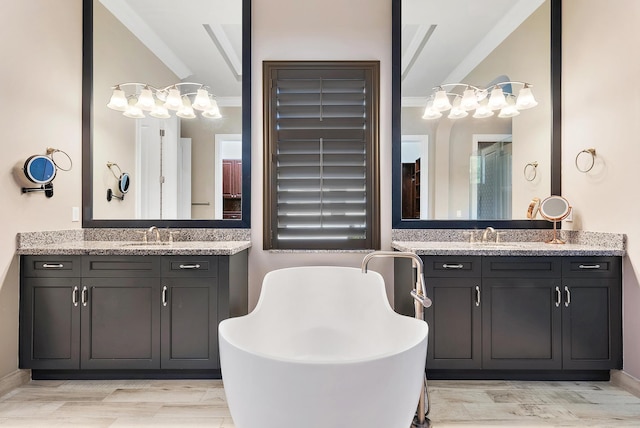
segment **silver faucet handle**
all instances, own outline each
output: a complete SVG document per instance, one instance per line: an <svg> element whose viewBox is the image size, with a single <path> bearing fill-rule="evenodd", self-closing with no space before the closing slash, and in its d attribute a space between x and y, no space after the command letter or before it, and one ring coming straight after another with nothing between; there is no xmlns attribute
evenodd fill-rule
<svg viewBox="0 0 640 428"><path fill-rule="evenodd" d="M467 232L463 232L463 235L466 236L468 235L469 237L469 243L474 243L476 238L475 232L473 231L469 231Z"/></svg>
<svg viewBox="0 0 640 428"><path fill-rule="evenodd" d="M168 230L169 238L168 238L170 243L173 243L174 241L174 236L181 234L179 233L181 232L177 231Z"/></svg>
<svg viewBox="0 0 640 428"><path fill-rule="evenodd" d="M134 231L137 233L142 235L142 242L147 243L148 243L147 231L146 230L144 231Z"/></svg>
<svg viewBox="0 0 640 428"><path fill-rule="evenodd" d="M502 236L506 234L506 232L496 232L495 243L503 242L503 240Z"/></svg>

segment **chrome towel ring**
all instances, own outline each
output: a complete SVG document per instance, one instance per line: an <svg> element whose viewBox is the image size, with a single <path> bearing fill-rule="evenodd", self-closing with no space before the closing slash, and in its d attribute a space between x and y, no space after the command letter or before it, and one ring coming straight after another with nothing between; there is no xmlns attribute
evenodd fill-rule
<svg viewBox="0 0 640 428"><path fill-rule="evenodd" d="M526 164L523 171L525 179L530 182L536 179L537 173L538 162L534 161Z"/></svg>
<svg viewBox="0 0 640 428"><path fill-rule="evenodd" d="M594 167L596 154L596 149L592 148L582 150L578 153L575 159L575 163L576 167L580 172L585 173L589 172ZM590 155L590 160L586 160L586 166L581 167L579 160L584 153Z"/></svg>

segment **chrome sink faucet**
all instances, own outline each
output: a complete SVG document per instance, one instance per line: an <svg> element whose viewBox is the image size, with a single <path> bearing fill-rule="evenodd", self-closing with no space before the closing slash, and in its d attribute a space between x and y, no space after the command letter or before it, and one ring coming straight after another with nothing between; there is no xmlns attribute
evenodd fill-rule
<svg viewBox="0 0 640 428"><path fill-rule="evenodd" d="M498 235L496 231L493 227L489 226L484 231L482 235L481 242L484 243L488 242L488 237L490 233L493 233L495 236L496 243L498 240Z"/></svg>
<svg viewBox="0 0 640 428"><path fill-rule="evenodd" d="M159 229L155 226L151 226L148 230L148 231L146 232L150 234L155 232L156 239L155 241L156 243L160 243L161 242Z"/></svg>

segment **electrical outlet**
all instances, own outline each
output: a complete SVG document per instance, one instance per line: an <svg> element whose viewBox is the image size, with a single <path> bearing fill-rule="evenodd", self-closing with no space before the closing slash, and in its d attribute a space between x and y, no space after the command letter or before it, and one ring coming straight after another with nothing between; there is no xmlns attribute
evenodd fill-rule
<svg viewBox="0 0 640 428"><path fill-rule="evenodd" d="M567 216L564 220L564 221L568 222L572 222L573 220L573 208L571 208Z"/></svg>
<svg viewBox="0 0 640 428"><path fill-rule="evenodd" d="M72 222L79 222L80 220L80 211L79 207L72 207Z"/></svg>

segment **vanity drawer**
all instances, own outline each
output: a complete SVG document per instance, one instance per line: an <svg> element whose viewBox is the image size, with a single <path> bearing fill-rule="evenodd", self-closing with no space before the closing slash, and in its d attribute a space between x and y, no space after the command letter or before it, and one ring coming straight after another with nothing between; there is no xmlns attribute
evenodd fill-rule
<svg viewBox="0 0 640 428"><path fill-rule="evenodd" d="M621 275L621 259L618 257L564 257L562 260L562 271L563 277L582 278L604 278L617 277Z"/></svg>
<svg viewBox="0 0 640 428"><path fill-rule="evenodd" d="M160 256L88 256L82 258L82 277L118 277L122 278L155 277L160 277Z"/></svg>
<svg viewBox="0 0 640 428"><path fill-rule="evenodd" d="M23 256L21 259L23 276L28 277L79 277L81 273L81 267L80 256Z"/></svg>
<svg viewBox="0 0 640 428"><path fill-rule="evenodd" d="M173 277L190 278L207 277L209 278L218 276L218 256L190 256L188 257L163 257L161 264L162 277Z"/></svg>
<svg viewBox="0 0 640 428"><path fill-rule="evenodd" d="M481 256L423 256L424 272L426 278L433 277L479 277L481 274Z"/></svg>
<svg viewBox="0 0 640 428"><path fill-rule="evenodd" d="M484 257L482 269L484 277L522 277L549 278L560 277L561 273L561 261L559 257L536 257L538 256L528 257L524 256L520 257L516 257L497 256L495 257Z"/></svg>

